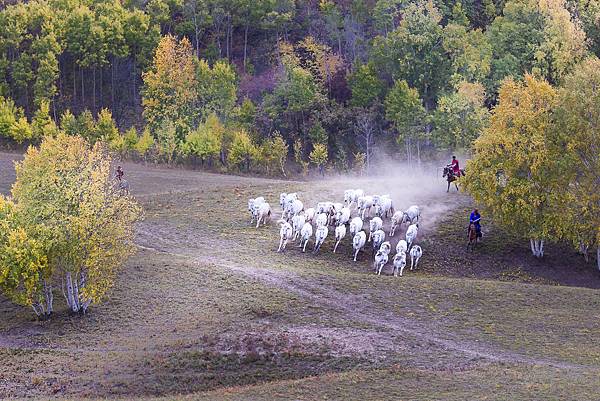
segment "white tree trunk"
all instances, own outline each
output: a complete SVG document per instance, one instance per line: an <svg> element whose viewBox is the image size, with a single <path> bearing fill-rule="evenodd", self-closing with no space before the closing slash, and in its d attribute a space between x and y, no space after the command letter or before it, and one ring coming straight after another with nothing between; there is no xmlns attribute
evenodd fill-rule
<svg viewBox="0 0 600 401"><path fill-rule="evenodd" d="M543 254L544 240L536 239L530 239L530 244L532 253L535 257L539 258L543 257Z"/></svg>
<svg viewBox="0 0 600 401"><path fill-rule="evenodd" d="M51 315L53 312L53 295L52 286L47 284L46 280L44 280L44 293L46 304L46 311L47 315Z"/></svg>

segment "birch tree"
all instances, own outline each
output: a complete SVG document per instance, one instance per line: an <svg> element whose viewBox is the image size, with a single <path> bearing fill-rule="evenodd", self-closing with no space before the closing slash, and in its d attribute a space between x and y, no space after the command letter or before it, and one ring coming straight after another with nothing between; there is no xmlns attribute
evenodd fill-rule
<svg viewBox="0 0 600 401"><path fill-rule="evenodd" d="M569 198L566 205L570 217L565 228L565 236L572 241L583 255L588 259L588 251L596 246L598 267L600 270L600 95L597 90L600 85L600 59L593 57L580 64L565 80L565 84L559 92L559 105L557 109L557 126L552 132L554 141L560 148L562 154L561 173Z"/></svg>
<svg viewBox="0 0 600 401"><path fill-rule="evenodd" d="M557 92L545 81L536 79L530 75L526 75L523 84L510 79L504 82L499 91L499 102L491 117L490 125L474 143L474 156L466 166L469 173L466 177L465 186L477 202L483 204L495 220L514 233L529 238L532 254L537 257L544 256L544 244L546 240L557 238L557 229L563 222L558 205L564 205L564 184L559 163L556 163L557 155L548 139L548 134L552 127L552 114L557 101Z"/></svg>
<svg viewBox="0 0 600 401"><path fill-rule="evenodd" d="M22 219L21 225L25 232L31 232L36 227L43 227L43 236L49 244L45 251L51 277L43 276L46 283L61 286L69 308L74 312L85 313L91 304L101 302L115 282L118 269L135 250L133 242L134 224L141 216L142 210L132 197L120 195L111 178L111 161L106 145L100 142L91 147L84 139L59 133L56 137L46 136L39 148L30 147L23 161L16 164L16 181L12 190L12 196Z"/></svg>

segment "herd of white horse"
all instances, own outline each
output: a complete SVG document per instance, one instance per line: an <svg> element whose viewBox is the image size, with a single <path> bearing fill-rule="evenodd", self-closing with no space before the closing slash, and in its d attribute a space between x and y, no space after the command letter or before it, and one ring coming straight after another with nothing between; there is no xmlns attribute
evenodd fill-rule
<svg viewBox="0 0 600 401"><path fill-rule="evenodd" d="M422 248L415 244L419 228L420 210L415 204L404 211L395 211L393 202L389 195L366 195L362 189L345 190L343 202L318 202L315 208L305 208L297 193L280 193L279 204L282 210L281 218L277 221L280 225L280 240L278 252L283 252L289 241L299 241L299 246L304 253L309 242L314 234L314 244L313 253L318 253L332 228L335 234L335 242L333 253L337 251L339 244L348 234L352 239L353 259L356 263L359 252L364 250L367 243L372 244L374 262L373 266L376 274L380 275L384 266L388 263L392 249L391 240L399 229L406 223L405 239L400 239L395 247L396 252L392 260L394 276L402 275L407 263L407 251L411 258L410 271L417 267L419 260L423 254ZM256 222L256 228L267 223L272 214L271 205L262 197L248 200L248 210L252 215L251 223ZM383 228L385 219L390 219L390 229L387 242ZM368 236L364 229L368 219Z"/></svg>

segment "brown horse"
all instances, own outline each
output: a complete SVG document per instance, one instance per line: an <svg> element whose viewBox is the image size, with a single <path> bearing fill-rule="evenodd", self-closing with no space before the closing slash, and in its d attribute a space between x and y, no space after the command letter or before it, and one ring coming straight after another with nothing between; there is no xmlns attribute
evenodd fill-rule
<svg viewBox="0 0 600 401"><path fill-rule="evenodd" d="M471 250L472 253L478 241L478 236L475 224L474 223L470 223L468 228L467 239L468 237L467 251Z"/></svg>
<svg viewBox="0 0 600 401"><path fill-rule="evenodd" d="M447 191L448 193L449 191L450 185L453 181L455 184L455 186L458 192L459 189L456 182L455 181L459 178L455 174L451 166L447 165L449 166L444 167L443 174L442 178L446 178L448 184Z"/></svg>

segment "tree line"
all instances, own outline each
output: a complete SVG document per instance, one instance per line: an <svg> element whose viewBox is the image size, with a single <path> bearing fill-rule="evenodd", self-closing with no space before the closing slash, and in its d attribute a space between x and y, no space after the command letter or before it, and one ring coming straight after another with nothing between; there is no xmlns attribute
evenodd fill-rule
<svg viewBox="0 0 600 401"><path fill-rule="evenodd" d="M153 0L148 2L126 1L39 0L6 5L0 11L0 95L11 104L13 118L0 120L0 136L18 141L40 140L25 127L43 107L58 126L65 113L76 115L91 113L95 120L104 108L110 111L122 136L129 132L127 144L131 144L133 126L141 139L147 128L154 142L148 156L164 161L218 164L223 168L274 170L259 151L280 136L287 146L285 159L305 171L307 163L342 170L371 164L374 152L400 155L411 163L439 153L468 148L488 123L490 109L496 104L501 81L510 75L518 79L529 72L557 86L574 65L599 49L596 21L600 8L597 1L523 0L473 2L469 0L403 0L293 1ZM199 132L213 113L225 128L218 159L214 157L213 146L198 145L203 141L216 142ZM229 147L236 136L238 145L247 142L246 135L252 140L244 155L228 161Z"/></svg>

